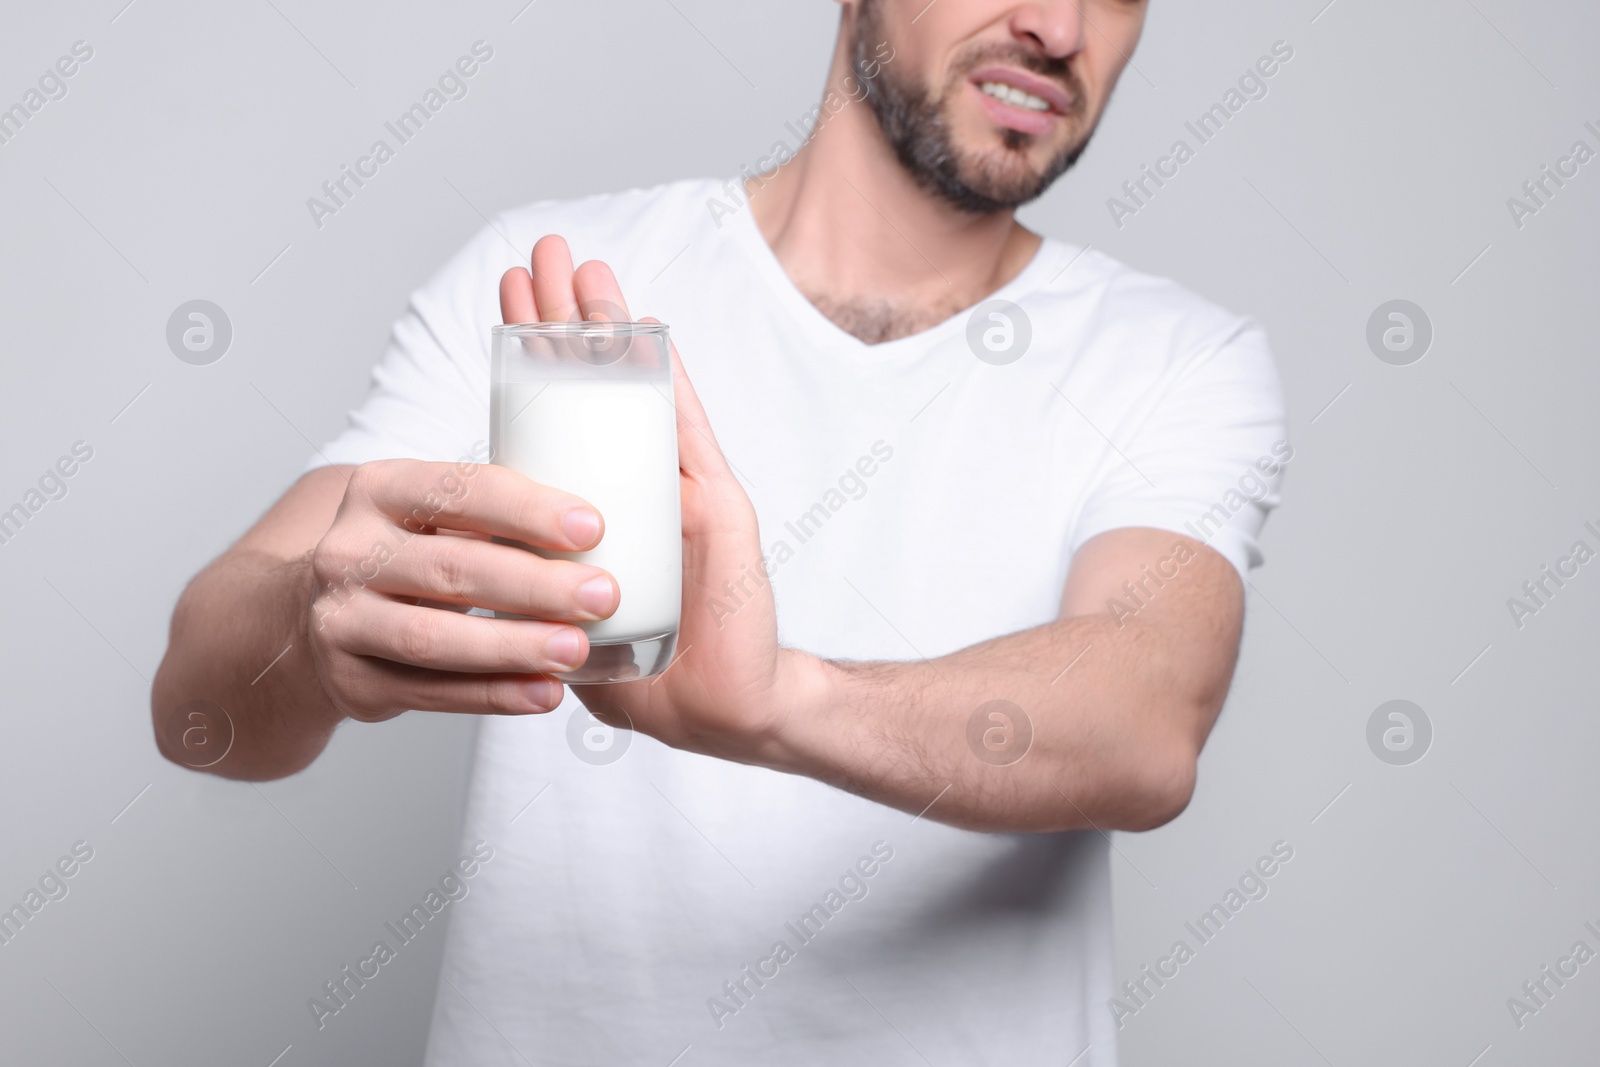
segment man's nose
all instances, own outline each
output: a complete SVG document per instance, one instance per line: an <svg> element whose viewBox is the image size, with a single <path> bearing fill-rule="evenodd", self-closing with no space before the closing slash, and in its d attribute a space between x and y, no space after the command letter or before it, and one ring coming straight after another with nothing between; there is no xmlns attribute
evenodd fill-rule
<svg viewBox="0 0 1600 1067"><path fill-rule="evenodd" d="M1082 49L1087 25L1080 0L1040 0L1018 5L1010 20L1011 31L1016 35L1033 38L1046 54L1054 58L1061 58L1075 54Z"/></svg>

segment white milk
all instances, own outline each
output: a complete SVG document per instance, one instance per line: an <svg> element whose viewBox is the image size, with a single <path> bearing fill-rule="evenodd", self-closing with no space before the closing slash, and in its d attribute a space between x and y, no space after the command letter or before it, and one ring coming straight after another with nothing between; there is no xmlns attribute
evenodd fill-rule
<svg viewBox="0 0 1600 1067"><path fill-rule="evenodd" d="M577 495L593 505L604 519L601 543L587 552L534 551L546 558L571 559L603 568L615 578L620 590L619 607L610 618L582 625L592 644L625 643L669 633L678 629L682 584L682 546L676 416L667 387L644 381L555 380L546 382L497 384L492 390L494 462L520 472L536 482Z"/></svg>

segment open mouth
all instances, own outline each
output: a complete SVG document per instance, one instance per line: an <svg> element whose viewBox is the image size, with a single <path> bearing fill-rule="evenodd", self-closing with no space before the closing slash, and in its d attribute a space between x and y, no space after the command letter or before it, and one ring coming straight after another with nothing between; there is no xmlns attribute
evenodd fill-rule
<svg viewBox="0 0 1600 1067"><path fill-rule="evenodd" d="M1034 135L1045 133L1072 108L1072 99L1060 85L1014 68L1006 67L986 67L972 73L968 80L992 120L1003 127Z"/></svg>
<svg viewBox="0 0 1600 1067"><path fill-rule="evenodd" d="M981 91L1003 102L1032 111L1048 111L1052 106L1044 99L998 81L990 81L978 85Z"/></svg>

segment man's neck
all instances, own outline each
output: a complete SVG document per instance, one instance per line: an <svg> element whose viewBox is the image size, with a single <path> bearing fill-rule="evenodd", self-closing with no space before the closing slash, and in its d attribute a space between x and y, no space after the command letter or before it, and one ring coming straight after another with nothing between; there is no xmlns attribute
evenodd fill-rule
<svg viewBox="0 0 1600 1067"><path fill-rule="evenodd" d="M789 163L747 183L746 189L757 226L796 287L835 324L870 345L920 332L981 301L1020 273L1038 250L1042 239L1016 222L1010 211L980 217L961 212L919 186L884 141L868 103L852 101L831 117L824 110L817 131Z"/></svg>

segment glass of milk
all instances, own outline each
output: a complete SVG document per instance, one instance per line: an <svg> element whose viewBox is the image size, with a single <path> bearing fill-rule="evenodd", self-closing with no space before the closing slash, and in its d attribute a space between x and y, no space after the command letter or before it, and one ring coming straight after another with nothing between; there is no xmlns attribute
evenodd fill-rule
<svg viewBox="0 0 1600 1067"><path fill-rule="evenodd" d="M618 608L610 618L582 625L591 644L587 662L559 679L578 684L635 680L662 673L672 660L679 630L682 587L682 546L676 416L667 325L658 323L580 321L500 325L492 329L491 440L494 461L539 483L579 496L600 511L605 529L600 543L586 552L560 552L518 544L544 558L577 560L607 570L621 589ZM525 618L498 611L500 618Z"/></svg>

